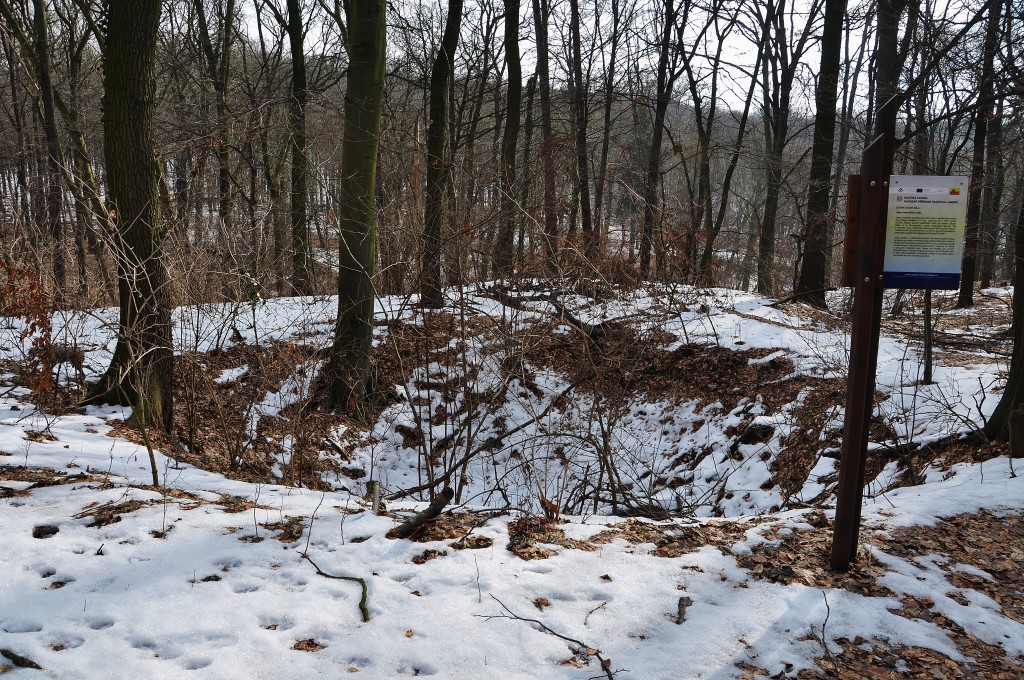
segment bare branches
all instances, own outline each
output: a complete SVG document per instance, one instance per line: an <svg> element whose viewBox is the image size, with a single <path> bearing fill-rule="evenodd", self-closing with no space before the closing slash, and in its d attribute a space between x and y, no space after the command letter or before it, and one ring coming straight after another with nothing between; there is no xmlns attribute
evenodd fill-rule
<svg viewBox="0 0 1024 680"><path fill-rule="evenodd" d="M521 616L515 613L492 593L491 598L498 603L506 614L488 615L476 615L486 620L497 619L508 619L527 622L535 625L543 632L575 645L574 653L584 657L595 657L599 662L603 673L609 680L613 679L617 671L611 671L611 659L603 656L600 650L574 638L562 634L554 630L539 620Z"/></svg>

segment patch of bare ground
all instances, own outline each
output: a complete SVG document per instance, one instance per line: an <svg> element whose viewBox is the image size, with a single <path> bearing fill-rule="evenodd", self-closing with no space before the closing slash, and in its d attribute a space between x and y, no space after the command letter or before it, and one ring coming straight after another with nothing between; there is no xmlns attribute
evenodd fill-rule
<svg viewBox="0 0 1024 680"><path fill-rule="evenodd" d="M146 433L154 447L181 462L250 482L280 482L313 488L325 487L321 476L326 472L357 478L363 471L349 465L351 445L333 440L333 433L340 425L353 423L348 416L311 408L320 355L316 348L291 342L258 346L242 345L208 353L177 358L175 396L175 437L153 429ZM112 435L145 445L141 431L121 421L110 421ZM272 402L287 404L277 412L266 412L260 404L273 394ZM233 369L234 375L224 373Z"/></svg>
<svg viewBox="0 0 1024 680"><path fill-rule="evenodd" d="M590 541L598 545L621 539L635 545L650 543L654 545L651 555L662 557L676 557L697 550L706 545L716 546L725 553L729 553L729 546L744 538L746 531L755 523L721 522L709 522L697 524L655 524L638 520L630 519L614 525L592 537Z"/></svg>
<svg viewBox="0 0 1024 680"><path fill-rule="evenodd" d="M567 538L563 530L557 526L558 522L553 518L530 516L526 515L509 523L508 528L509 537L508 550L522 559L526 560L545 559L558 553L542 544L555 545L567 548L573 548L586 551L595 551L599 549L591 542L572 539Z"/></svg>
<svg viewBox="0 0 1024 680"><path fill-rule="evenodd" d="M967 661L957 661L933 650L895 645L884 639L839 639L842 653L825 653L815 660L819 669L801 671L799 678L835 677L845 678L1024 678L1024 660L1007 656L1003 647L982 641L942 614L933 598L900 597L876 581L887 570L863 551L847 573L830 572L828 564L832 529L818 512L810 516L811 528L769 527L762 535L770 541L753 547L750 555L737 557L737 562L756 578L782 583L800 583L817 588L843 588L867 596L896 598L903 607L892 611L905 618L929 621L949 632L952 641ZM864 527L860 543L870 543L873 549L911 561L925 556L944 572L952 591L938 594L968 605L971 591L981 593L998 603L1004 616L1024 624L1024 517L1021 513L1001 514L985 511L942 519L933 528L910 527L881 532L878 528ZM768 676L767 670L746 668L749 677Z"/></svg>
<svg viewBox="0 0 1024 680"><path fill-rule="evenodd" d="M472 534L475 530L482 526L489 520L501 514L497 512L483 512L479 513L459 512L452 512L443 514L427 522L424 526L409 538L413 541L422 543L458 539L450 546L457 549L468 547L474 548L485 547L482 543L486 542L488 546L493 542L489 538L483 541L484 537Z"/></svg>
<svg viewBox="0 0 1024 680"><path fill-rule="evenodd" d="M741 399L762 396L769 410L791 402L799 391L798 382L786 379L793 374L794 367L789 359L778 357L765 362L750 361L764 358L772 352L765 349L737 351L714 346L684 345L668 352L661 346L675 337L662 332L642 333L623 323L604 324L601 333L589 338L580 332L557 332L555 327L545 322L537 330L549 329L534 342L524 347L527 361L533 365L562 372L581 390L625 399L643 393L647 398L683 401L698 399L707 403L720 402L726 410L732 410Z"/></svg>
<svg viewBox="0 0 1024 680"><path fill-rule="evenodd" d="M825 429L833 417L835 407L844 404L846 388L844 380L817 380L799 379L810 386L810 391L792 414L796 422L791 434L782 440L779 452L772 462L770 468L773 483L780 487L783 497L789 499L800 492L818 461L822 451L826 449L838 450L841 443L841 431L834 429ZM802 499L804 503L814 503L816 499Z"/></svg>
<svg viewBox="0 0 1024 680"><path fill-rule="evenodd" d="M1004 363L1008 361L1012 346L1009 330L1012 319L1011 295L975 292L973 308L950 313L957 303L956 296L936 292L933 295L934 344L944 365L965 366L981 363ZM883 333L906 337L917 344L923 342L923 294L919 292L907 296L906 302L896 314L883 315Z"/></svg>
<svg viewBox="0 0 1024 680"><path fill-rule="evenodd" d="M28 491L32 489L59 485L92 482L107 483L107 477L98 474L81 472L71 474L49 468L30 466L5 466L0 466L0 481L10 481L27 482L31 485L24 490Z"/></svg>

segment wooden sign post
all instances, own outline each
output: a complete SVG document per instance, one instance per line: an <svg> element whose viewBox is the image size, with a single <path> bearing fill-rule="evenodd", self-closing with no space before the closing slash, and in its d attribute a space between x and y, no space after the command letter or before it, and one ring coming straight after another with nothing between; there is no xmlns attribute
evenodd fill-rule
<svg viewBox="0 0 1024 680"><path fill-rule="evenodd" d="M888 198L888 182L892 173L895 142L895 127L898 102L894 96L878 112L877 129L881 132L863 153L859 185L859 211L848 211L848 215L860 215L855 230L857 243L855 268L847 261L847 277L853 272L854 297L849 371L836 507L830 563L833 570L846 570L857 552L870 418L872 413L884 287L883 267Z"/></svg>

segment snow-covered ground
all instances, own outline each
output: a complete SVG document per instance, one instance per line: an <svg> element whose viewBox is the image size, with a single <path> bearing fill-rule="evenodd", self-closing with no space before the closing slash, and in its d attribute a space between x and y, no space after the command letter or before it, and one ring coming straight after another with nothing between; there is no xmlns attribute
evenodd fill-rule
<svg viewBox="0 0 1024 680"><path fill-rule="evenodd" d="M509 551L509 524L532 506L528 484L551 481L538 475L508 483L517 503L506 514L492 515L494 475L515 476L511 456L474 460L460 512L480 511L471 550L448 539L423 543L385 537L387 531L422 502L389 503L390 517L370 513L361 482L338 478L330 492L238 481L155 455L163 488L153 489L146 448L108 434L124 410L90 408L83 414L50 416L29 405L21 388L7 387L0 395L0 649L0 673L13 678L273 678L434 676L440 678L730 678L744 675L743 664L791 677L854 638L932 649L957 663L966 661L948 630L929 620L899 616L902 596L930 596L933 609L969 633L1015 657L1024 655L1024 627L984 593L951 584L934 559L901 559L869 541L865 558L885 568L879 580L894 596L873 598L847 589L760 580L740 562L773 535L808 530L812 509L768 513L784 501L777 485L764 488L770 461L795 423L780 412L759 412L753 397L746 411L732 413L702 403L637 402L621 415L615 446L637 455L636 468L658 466L667 456L698 445L711 451L694 468L693 498L706 494L699 480L724 474L732 500L718 503L719 520L687 520L741 527L733 540L667 558L650 543L595 541L591 550L552 544L548 559L524 560ZM743 292L688 291L685 302L664 291L587 310L588 322L636 316L688 343L767 350L789 359L799 375L827 378L843 372L844 335ZM902 441L935 439L992 411L998 364L939 365L933 386L918 386L918 349L895 337L882 340L878 382L893 429ZM1009 514L1024 510L1024 483L1004 457L978 464L926 469L926 484L878 493L886 480L871 480L863 523L876 535L982 509ZM180 348L205 350L231 344L232 324L245 342L330 337L333 299L281 300L236 308L182 309L176 316ZM356 462L393 492L419 483L421 473L395 426L432 427L414 408L436 409L435 393L415 394L432 368L398 388L412 397L386 410L365 444L355 450ZM57 320L57 334L88 348L87 373L102 371L112 346L109 311ZM533 386L492 414L510 424L540 413L566 385L558 373L536 370ZM538 422L507 447L528 458L531 441L549 447L595 405L578 403ZM713 455L728 446L725 429L742 421L771 424L773 435L739 457ZM622 519L593 515L560 518L566 537L584 542ZM482 339L465 343L479 392L498 378ZM822 456L806 484L808 498L828 491L835 460ZM471 304L518 325L542 314L514 311L480 295ZM380 301L379 316L415 322L418 313L405 299ZM319 574L313 563L324 573L365 578L369 622L360 614L360 584ZM8 356L18 356L14 329L0 337ZM710 516L717 507L710 502L689 514ZM684 524L651 522L670 532L686 530ZM238 371L221 376L227 382L244 376ZM264 398L265 413L281 406Z"/></svg>

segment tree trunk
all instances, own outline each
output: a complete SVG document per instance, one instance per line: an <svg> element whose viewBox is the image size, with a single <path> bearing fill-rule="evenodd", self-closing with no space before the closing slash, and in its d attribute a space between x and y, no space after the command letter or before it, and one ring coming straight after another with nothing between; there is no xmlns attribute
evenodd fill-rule
<svg viewBox="0 0 1024 680"><path fill-rule="evenodd" d="M603 112L603 130L600 155L595 183L594 216L594 225L595 233L600 242L605 242L607 226L603 224L602 211L604 205L612 124L612 117L616 71L616 62L621 33L621 13L620 0L611 0L612 33L609 40L607 69L605 77ZM600 17L600 13L595 13L595 22Z"/></svg>
<svg viewBox="0 0 1024 680"><path fill-rule="evenodd" d="M972 162L965 231L965 242L962 263L962 272L957 304L957 308L965 308L973 306L974 285L977 272L977 262L981 207L985 176L985 155L988 127L994 93L994 64L998 43L1001 3L991 3L983 50L983 59L977 110L975 114Z"/></svg>
<svg viewBox="0 0 1024 680"><path fill-rule="evenodd" d="M589 155L587 143L587 128L588 108L587 83L583 80L579 0L570 0L570 25L572 64L572 76L570 90L575 128L576 171L579 196L580 223L584 244L584 254L589 259L593 259L598 253L598 241L594 232L591 207Z"/></svg>
<svg viewBox="0 0 1024 680"><path fill-rule="evenodd" d="M736 138L732 155L723 180L720 202L713 226L707 235L705 246L701 256L698 272L697 281L704 285L712 285L712 269L714 246L724 224L729 203L732 181L741 156L751 106L757 83L756 78L751 78L744 103L744 107L737 128ZM764 51L767 45L767 33L763 31L761 42L758 48L758 55L753 72L757 72L764 57Z"/></svg>
<svg viewBox="0 0 1024 680"><path fill-rule="evenodd" d="M558 225L553 136L549 66L548 23L550 12L549 0L532 0L537 44L537 71L539 82L539 94L541 114L542 156L544 193L543 204L546 255L553 267L558 248Z"/></svg>
<svg viewBox="0 0 1024 680"><path fill-rule="evenodd" d="M796 298L818 307L826 308L825 291L829 265L829 195L833 163L834 143L844 16L846 11L847 0L826 0L823 31L820 46L820 64L815 95L816 110L815 114L806 224L803 237L803 256L795 293Z"/></svg>
<svg viewBox="0 0 1024 680"><path fill-rule="evenodd" d="M536 91L537 77L535 73L527 82L526 95L526 111L524 127L524 144L522 172L519 182L520 187L519 200L524 209L529 211L531 222L535 213L532 204L532 197L533 173L531 168L534 131L534 103ZM520 263L524 261L526 242L526 227L528 219L519 219L516 261Z"/></svg>
<svg viewBox="0 0 1024 680"><path fill-rule="evenodd" d="M987 147L986 172L987 185L984 195L981 212L981 275L980 288L990 288L995 268L995 251L1000 234L999 223L1005 174L1003 143L1002 118L1005 113L1001 96L997 103L995 114L989 124Z"/></svg>
<svg viewBox="0 0 1024 680"><path fill-rule="evenodd" d="M656 98L652 134L647 160L643 202L643 227L641 235L639 254L640 276L646 279L650 276L652 250L656 223L661 219L658 201L661 177L661 149L665 120L674 80L669 71L670 55L673 48L672 36L677 13L672 0L664 0L664 25L659 51Z"/></svg>
<svg viewBox="0 0 1024 680"><path fill-rule="evenodd" d="M216 102L217 124L216 152L218 163L218 232L223 235L231 235L231 199L230 150L231 143L227 94L235 15L235 0L227 0L223 13L217 17L220 23L216 48L211 39L204 0L194 0L193 4L199 24L198 36L205 56L207 72L213 84Z"/></svg>
<svg viewBox="0 0 1024 680"><path fill-rule="evenodd" d="M519 0L504 0L505 12L505 54L507 69L507 103L506 120L501 149L501 175L502 209L501 225L496 239L494 253L494 272L496 276L506 277L512 275L514 238L517 217L516 174L516 159L520 128L522 91L522 78L519 48Z"/></svg>
<svg viewBox="0 0 1024 680"><path fill-rule="evenodd" d="M55 285L55 298L62 299L67 288L66 267L66 254L63 223L61 212L63 185L62 171L63 161L56 120L53 88L51 78L51 60L46 7L43 0L33 0L33 28L35 36L37 78L43 115L42 126L46 144L46 170L44 179L45 193L42 215L44 227L50 238L50 247Z"/></svg>
<svg viewBox="0 0 1024 680"><path fill-rule="evenodd" d="M1015 256L1016 264L1013 281L1014 289L1012 307L1013 317L1011 334L1013 339L1013 349L1006 384L997 406L985 426L984 433L989 439L1008 440L1010 415L1024 402L1024 266L1020 266L1024 258L1024 204L1021 205L1015 228ZM1018 189L1024 189L1024 175L1018 183Z"/></svg>
<svg viewBox="0 0 1024 680"><path fill-rule="evenodd" d="M357 412L366 394L370 376L370 355L374 306L373 280L376 256L376 174L380 132L386 52L386 31L385 0L349 0L346 6L348 26L360 29L350 34L348 83L345 101L340 187L339 219L341 235L338 284L338 311L331 354L326 371L328 408L342 408L350 413Z"/></svg>
<svg viewBox="0 0 1024 680"><path fill-rule="evenodd" d="M463 0L449 0L443 38L432 68L430 80L429 115L427 134L427 165L425 215L420 285L421 303L424 307L437 308L443 305L442 278L442 230L445 215L447 188L450 176L445 158L445 148L447 144L450 81L454 72L454 57L458 42L461 23Z"/></svg>
<svg viewBox="0 0 1024 680"><path fill-rule="evenodd" d="M304 34L299 0L287 0L287 30L289 37L292 61L292 82L289 103L289 116L291 151L291 184L290 203L293 267L292 282L296 295L308 295L313 290L308 238L307 207L307 183L308 161L306 146L306 109L308 97L304 45Z"/></svg>
<svg viewBox="0 0 1024 680"><path fill-rule="evenodd" d="M158 169L152 138L155 103L155 57L161 9L161 0L112 0L109 5L104 56L104 145L108 187L117 239L120 316L118 341L109 368L91 392L89 402L117 402L133 406L132 421L144 426L155 425L169 432L173 426L173 356L168 278L163 250L164 234L158 214Z"/></svg>

